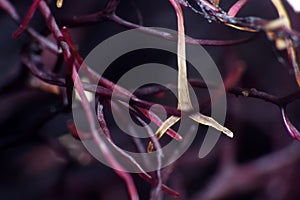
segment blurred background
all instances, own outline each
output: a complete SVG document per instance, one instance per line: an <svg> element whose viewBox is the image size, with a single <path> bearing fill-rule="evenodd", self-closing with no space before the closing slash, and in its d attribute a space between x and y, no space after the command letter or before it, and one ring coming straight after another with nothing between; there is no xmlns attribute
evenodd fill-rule
<svg viewBox="0 0 300 200"><path fill-rule="evenodd" d="M20 57L22 50L32 43L32 38L24 32L19 39L12 39L12 33L19 27L4 11L0 10L0 167L0 198L4 200L55 199L81 200L86 199L129 199L126 186L120 177L111 169L98 162L88 153L80 142L72 137L67 128L67 122L72 119L72 113L63 108L63 99L61 95L50 93L48 88L41 87L39 82L21 62ZM197 137L187 152L175 163L161 170L166 184L181 193L178 199L209 200L215 199L238 200L260 200L264 199L281 200L300 200L300 145L290 137L285 127L278 107L263 100L227 94L227 114L225 126L235 133L233 140L222 136L211 153L203 159L198 159L198 151L203 139L206 127L200 126ZM253 39L245 43L232 46L216 47L204 46L217 65L224 79L235 69L235 63L239 63L243 72L235 87L254 88L280 97L299 90L294 77L292 68L286 63L279 62L281 57L285 58L284 52L279 52L271 41L261 32ZM168 28L174 30L178 29L175 13L168 0L127 0L121 1L116 13L122 18L135 23L140 23L144 26ZM188 36L204 39L229 40L248 37L252 34L237 30L216 22L210 23L202 16L184 8L186 32ZM112 22L104 22L89 26L70 28L73 40L83 58L100 42L127 29ZM110 80L117 81L124 71L138 64L154 61L176 67L176 57L160 52L149 51L147 57L138 52L115 63L106 75ZM65 19L95 12L105 8L107 1L86 0L86 1L65 0L62 9L55 8L55 1L49 1L53 13L59 24ZM252 0L241 11L238 16L255 16L267 19L276 19L276 11L270 1ZM141 199L150 199L151 185L147 183L136 174L132 174ZM300 129L300 100L297 100L287 106L288 115L295 126ZM38 10L30 23L31 27L43 34L47 35L46 23ZM62 58L42 51L42 62L47 68L53 69L56 63L62 62ZM32 1L11 1L23 19ZM300 31L299 16L284 2L291 17L293 29ZM221 7L226 11L235 1L233 0L221 1ZM116 128L109 114L109 108L106 108L108 124L112 131ZM163 102L163 96L157 95L150 100ZM208 93L203 89L197 89L198 93L205 97ZM174 199L173 197L163 194L161 199ZM64 73L61 68L57 73Z"/></svg>

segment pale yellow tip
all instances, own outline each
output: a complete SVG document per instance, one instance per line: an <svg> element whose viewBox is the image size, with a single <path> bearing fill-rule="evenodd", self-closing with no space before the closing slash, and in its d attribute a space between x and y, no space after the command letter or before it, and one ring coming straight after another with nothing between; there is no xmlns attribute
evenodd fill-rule
<svg viewBox="0 0 300 200"><path fill-rule="evenodd" d="M61 8L63 4L63 0L57 0L56 4L57 8Z"/></svg>
<svg viewBox="0 0 300 200"><path fill-rule="evenodd" d="M224 134L231 138L235 137L234 136L233 131L232 133L229 129L225 128L224 127L223 132Z"/></svg>

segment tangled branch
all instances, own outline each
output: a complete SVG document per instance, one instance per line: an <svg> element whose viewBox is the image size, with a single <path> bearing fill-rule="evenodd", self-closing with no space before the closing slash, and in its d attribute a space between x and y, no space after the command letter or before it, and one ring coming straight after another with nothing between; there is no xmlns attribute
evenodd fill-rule
<svg viewBox="0 0 300 200"><path fill-rule="evenodd" d="M70 109L72 105L73 88L78 94L89 125L89 133L84 133L75 129L73 123L69 122L70 133L77 138L93 139L100 150L104 154L106 159L114 168L116 173L123 179L126 184L130 199L139 199L138 191L130 174L123 171L122 165L107 147L107 142L138 171L141 178L153 186L152 199L159 199L161 190L172 196L178 197L179 193L165 185L160 168L155 175L148 173L128 154L116 145L111 136L103 109L105 102L111 99L113 91L116 91L116 101L111 104L111 109L119 110L121 106L131 111L136 119L143 125L147 123L146 119L155 123L158 128L155 133L156 137L150 137L151 141L148 147L148 151L157 150L161 148L159 140L165 132L173 139L180 141L185 139L171 128L180 118L183 114L202 124L211 126L231 137L233 133L211 118L200 113L195 114L189 98L187 84L189 83L196 88L207 88L207 83L197 79L187 79L185 55L185 43L208 46L229 46L241 44L254 40L258 32L264 32L269 40L275 42L277 50L285 50L297 81L300 86L300 73L295 48L300 44L300 33L292 29L290 20L285 8L280 0L272 0L280 18L269 20L251 16L243 17L236 17L240 11L250 0L239 0L227 12L222 9L219 1L205 0L195 0L197 7L187 0L170 0L177 15L178 25L178 35L172 34L130 22L118 16L116 12L120 2L119 0L110 0L105 8L95 13L57 20L53 14L46 0L34 0L29 9L23 21L17 10L9 0L0 0L0 7L20 26L13 35L16 40L23 32L27 32L35 41L25 47L21 54L21 61L33 75L44 83L51 85L52 91L58 91L63 98L64 106ZM157 114L160 110L153 112L149 110L155 103L144 99L144 97L166 92L166 87L154 85L140 88L132 95L128 88L124 88L101 76L87 66L76 48L71 35L68 30L71 27L82 27L105 22L109 21L129 29L136 29L145 33L160 37L164 39L178 41L178 66L179 70L178 86L170 82L169 86L177 89L179 96L177 109L166 105L162 105L170 118L164 122ZM183 8L205 17L209 21L217 22L242 31L253 32L253 36L246 38L230 40L205 40L185 36ZM300 142L300 134L296 127L289 118L286 112L287 106L300 99L300 89L281 97L264 92L253 88L251 89L242 88L230 83L236 83L240 76L227 76L228 84L224 84L229 94L262 100L275 105L280 109L283 121L290 135ZM205 192L195 196L195 198L214 199L228 195L240 182L235 182L228 188L222 188L225 183L246 172L250 173L252 177L261 177L254 171L249 172L248 167L234 167L234 173L226 171L221 171L208 187ZM53 54L63 56L65 67L63 76L41 66L41 51L47 51ZM55 38L55 43L48 39L46 35L40 33L33 28L29 26L36 10L40 10L49 31ZM101 129L97 129L93 116L93 110L90 106L85 91L94 91L102 98L96 104L97 119ZM100 83L85 83L77 76L80 66L89 78ZM292 150L299 150L297 144L269 157L283 157ZM292 157L292 161L282 161L282 167L299 158L298 154ZM264 158L250 165L254 168L269 158ZM59 0L55 2L58 8L63 7L63 1ZM211 188L216 189L221 188L218 193L212 194ZM139 150L143 152L142 145L135 141ZM156 160L161 166L161 153ZM269 172L276 170L267 164ZM253 184L255 179L249 179L247 183ZM148 134L153 136L153 130L148 129ZM202 107L207 106L206 102L202 102ZM130 104L125 103L130 97ZM217 89L218 85L211 85ZM33 48L41 50L37 52ZM221 177L222 183L218 183Z"/></svg>

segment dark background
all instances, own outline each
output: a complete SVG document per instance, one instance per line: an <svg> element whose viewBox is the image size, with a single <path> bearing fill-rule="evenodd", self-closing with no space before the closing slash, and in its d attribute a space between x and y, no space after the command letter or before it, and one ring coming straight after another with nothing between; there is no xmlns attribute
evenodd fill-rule
<svg viewBox="0 0 300 200"><path fill-rule="evenodd" d="M71 137L65 123L73 117L71 113L58 110L62 102L61 96L52 94L40 89L32 87L32 76L20 60L20 52L31 39L25 33L18 39L14 40L11 35L18 27L5 12L0 11L0 169L0 200L29 199L128 199L125 184L112 170L92 158L80 143ZM295 200L300 199L300 144L294 144L291 149L286 149L293 141L285 129L278 107L258 99L239 97L229 94L227 97L228 103L226 126L236 134L232 140L222 136L214 150L205 159L198 159L197 154L206 128L201 126L198 136L189 150L173 165L163 170L168 185L181 193L180 199L214 199L214 195L219 199L250 199ZM253 88L279 96L283 96L299 89L294 79L291 67L278 62L278 56L285 53L276 51L274 45L262 32L252 41L234 46L220 47L205 47L217 65L223 77L227 76L233 68L230 61L237 60L244 62L244 72L237 86L247 88ZM155 0L149 1L143 0L129 1L122 1L116 13L126 20L138 23L136 8L141 13L144 26L162 27L176 30L176 18L173 9L168 1ZM197 38L208 39L235 39L250 36L251 34L236 30L215 22L210 23L203 17L185 9L185 23L187 35ZM109 37L126 29L111 22L104 22L96 25L70 29L74 43L78 46L79 53L84 57L99 43ZM52 10L58 21L67 17L95 12L105 7L107 1L75 1L65 0L62 10L57 9L54 2L50 2ZM270 1L253 0L238 15L243 16L256 16L268 19L276 19L276 13ZM145 63L151 60L176 66L176 57L165 55L161 52L153 52L147 57L135 56L135 61L131 57L123 58L128 68L137 63ZM299 99L288 106L288 114L293 123L300 129L300 112ZM149 199L151 187L136 175L133 175L141 199ZM42 32L46 30L44 21L38 10L29 25ZM19 13L24 16L32 1L12 1ZM118 62L107 76L112 80L121 75L118 67L124 67L124 63ZM299 17L288 7L294 29L300 30ZM236 1L221 1L221 6L226 10ZM45 56L46 65L50 66L58 58ZM165 194L164 199L174 199ZM114 130L113 121L109 126Z"/></svg>

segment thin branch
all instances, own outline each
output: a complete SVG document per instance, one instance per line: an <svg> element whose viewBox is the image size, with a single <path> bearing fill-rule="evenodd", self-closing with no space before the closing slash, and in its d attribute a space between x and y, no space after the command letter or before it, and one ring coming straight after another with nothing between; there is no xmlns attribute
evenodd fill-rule
<svg viewBox="0 0 300 200"><path fill-rule="evenodd" d="M111 164L115 171L126 183L130 196L132 200L137 200L139 199L138 194L134 185L135 185L130 175L122 171L118 171L123 169L121 166L110 151L103 139L98 133L93 116L93 112L90 107L81 82L76 71L77 70L73 70L73 75L74 85L81 99L82 105L89 124L90 130L94 140L98 147L101 151L105 157L107 161Z"/></svg>
<svg viewBox="0 0 300 200"><path fill-rule="evenodd" d="M72 78L74 82L74 85L81 99L81 101L89 126L92 135L94 140L98 147L104 155L107 161L111 164L115 171L126 183L131 200L138 200L139 198L135 185L131 177L128 173L125 173L122 167L118 162L110 151L103 139L98 133L95 122L93 116L93 112L90 106L87 98L84 92L83 86L79 78L77 72L75 65L72 74ZM67 43L62 40L63 35L58 27L54 18L52 15L50 10L47 4L43 1L40 1L39 7L43 15L47 21L48 28L49 28L56 38L60 43L62 47L67 59L72 57L71 53L70 48Z"/></svg>
<svg viewBox="0 0 300 200"><path fill-rule="evenodd" d="M62 24L69 27L76 27L87 26L100 23L104 21L111 21L128 29L137 29L148 34L161 37L165 39L170 40L176 41L178 36L172 34L137 24L127 21L123 19L118 16L113 12L107 12L105 9L98 12L92 14L80 16L75 16L70 19L63 19L61 23ZM212 40L196 39L189 37L186 38L186 42L190 44L208 46L228 46L235 45L248 42L253 39L256 35L241 39L231 40Z"/></svg>
<svg viewBox="0 0 300 200"><path fill-rule="evenodd" d="M300 133L290 120L287 115L286 113L286 109L284 107L282 108L281 109L281 114L285 125L289 133L292 137L293 138L300 142Z"/></svg>
<svg viewBox="0 0 300 200"><path fill-rule="evenodd" d="M232 17L236 16L236 15L241 9L242 8L251 0L239 0L229 9L228 14L230 16L234 16Z"/></svg>
<svg viewBox="0 0 300 200"><path fill-rule="evenodd" d="M249 188L249 189L257 187L259 183L264 184L258 181L263 178L285 168L294 163L300 160L300 146L298 142L294 142L283 149L265 156L257 159L249 163L239 166L231 165L225 168L215 175L211 182L201 191L192 197L191 199L196 200L201 199L210 200L214 200L227 198L236 193L245 189L245 187Z"/></svg>
<svg viewBox="0 0 300 200"><path fill-rule="evenodd" d="M19 37L24 31L28 25L36 10L41 0L34 0L34 1L31 5L23 21L17 31L13 34L13 38L15 39Z"/></svg>

